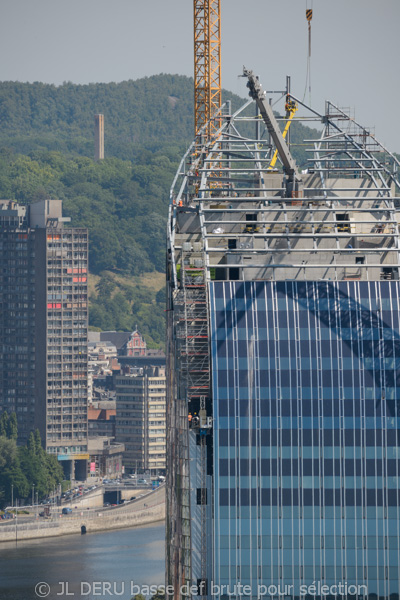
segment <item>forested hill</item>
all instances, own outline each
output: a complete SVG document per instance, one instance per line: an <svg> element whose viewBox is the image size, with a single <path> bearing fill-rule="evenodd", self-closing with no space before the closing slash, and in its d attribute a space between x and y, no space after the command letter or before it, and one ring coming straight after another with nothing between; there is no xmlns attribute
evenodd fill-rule
<svg viewBox="0 0 400 600"><path fill-rule="evenodd" d="M94 153L94 115L102 112L105 116L105 146L107 155L127 159L134 159L134 149L142 146L158 148L165 143L188 142L193 130L193 83L188 77L174 75L161 75L138 80L119 83L76 85L68 82L59 87L41 83L32 84L8 82L0 83L0 144L13 148L16 152L27 153L37 149L57 150L67 153L75 153L92 157Z"/></svg>
<svg viewBox="0 0 400 600"><path fill-rule="evenodd" d="M184 76L163 74L138 80L119 83L76 85L68 82L60 86L37 83L0 82L0 145L9 147L17 152L26 154L34 150L42 149L73 153L92 157L94 153L94 114L99 113L105 114L105 151L107 156L133 160L138 148L158 150L166 145L187 145L193 137L193 80ZM243 101L225 91L225 100L232 97L236 107Z"/></svg>
<svg viewBox="0 0 400 600"><path fill-rule="evenodd" d="M91 285L90 325L103 329L132 330L137 325L150 344L161 345L164 339L164 278L160 273L164 270L166 222L170 186L182 155L193 137L193 80L184 76L160 75L139 80L119 83L80 85L68 83L58 87L39 83L0 83L0 198L9 198L25 204L45 197L63 199L64 214L71 217L73 226L84 226L89 228ZM94 162L94 116L97 112L105 115L105 161ZM315 136L315 131L296 123L297 131L293 131L292 139ZM223 91L223 100L231 99L234 110L243 103L243 99ZM302 161L300 153L295 155L300 165Z"/></svg>
<svg viewBox="0 0 400 600"><path fill-rule="evenodd" d="M137 80L131 80L119 83L102 83L79 85L67 82L60 86L38 83L0 82L0 148L7 148L16 153L27 154L40 150L57 151L67 155L82 155L92 158L94 154L94 115L101 112L105 117L105 156L135 161L142 149L158 151L170 148L179 156L192 140L194 127L193 108L193 79L185 76L163 74ZM223 101L231 100L234 111L243 104L244 99L223 89ZM313 135L313 131L297 123L293 128L292 139ZM243 84L244 96L247 88Z"/></svg>

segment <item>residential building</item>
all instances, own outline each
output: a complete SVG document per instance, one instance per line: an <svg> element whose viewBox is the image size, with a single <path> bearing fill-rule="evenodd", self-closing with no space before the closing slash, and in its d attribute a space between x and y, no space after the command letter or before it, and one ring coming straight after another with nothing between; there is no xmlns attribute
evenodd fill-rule
<svg viewBox="0 0 400 600"><path fill-rule="evenodd" d="M116 442L106 436L89 437L88 446L89 456L87 477L99 477L120 478L123 474L123 459L124 445Z"/></svg>
<svg viewBox="0 0 400 600"><path fill-rule="evenodd" d="M147 348L147 344L143 335L137 329L133 332L117 332L113 331L93 332L89 332L89 341L96 344L105 343L114 345L117 349L118 359L119 363L123 366L145 367L148 366L165 366L165 354L163 350L157 349Z"/></svg>
<svg viewBox="0 0 400 600"><path fill-rule="evenodd" d="M168 226L167 465L166 584L174 587L173 598L300 598L349 597L399 598L400 530L400 417L399 197L399 160L344 111L328 101L323 115L302 105L297 118L317 121L315 139L301 141L307 167L300 171L284 138L297 100L285 94L287 117L278 122L256 76L245 72L256 107L248 103L233 115L228 104L220 110L220 129L208 145L201 147L199 138L184 157L172 191Z"/></svg>
<svg viewBox="0 0 400 600"><path fill-rule="evenodd" d="M89 341L88 345L89 361L98 364L103 367L108 367L110 360L117 357L117 347L110 342L106 341Z"/></svg>
<svg viewBox="0 0 400 600"><path fill-rule="evenodd" d="M38 428L46 451L56 455L63 461L67 475L74 476L86 471L87 450L87 354L88 301L87 292L88 257L88 238L86 229L65 227L64 223L69 220L62 217L62 203L58 200L42 200L24 208L11 201L0 201L0 243L1 247L0 298L1 310L0 333L0 373L0 410L15 411L17 415L20 443L25 443L31 430Z"/></svg>
<svg viewBox="0 0 400 600"><path fill-rule="evenodd" d="M115 439L116 431L116 409L109 409L95 408L89 405L88 414L88 434L90 438L98 436L107 437L111 439Z"/></svg>
<svg viewBox="0 0 400 600"><path fill-rule="evenodd" d="M124 466L128 472L145 472L149 471L153 474L165 472L165 449L166 405L165 368L159 367L150 367L142 368L126 367L124 372L115 376L116 402L116 440L125 445L124 460Z"/></svg>
<svg viewBox="0 0 400 600"><path fill-rule="evenodd" d="M100 331L102 332L89 332L89 342L111 342L117 349L118 355L121 353L124 346L127 342L132 334L132 332Z"/></svg>
<svg viewBox="0 0 400 600"><path fill-rule="evenodd" d="M16 412L18 423L18 441L25 444L30 433L35 427L36 418L35 405L35 377L36 373L35 344L36 323L35 316L35 231L31 232L28 226L28 214L27 207L19 205L15 202L3 200L0 203L0 411Z"/></svg>
<svg viewBox="0 0 400 600"><path fill-rule="evenodd" d="M96 388L103 387L100 383L107 385L107 378L112 385L112 374L115 369L120 369L117 360L117 349L111 342L105 341L89 341L88 346L88 399L89 405L92 403L96 396Z"/></svg>

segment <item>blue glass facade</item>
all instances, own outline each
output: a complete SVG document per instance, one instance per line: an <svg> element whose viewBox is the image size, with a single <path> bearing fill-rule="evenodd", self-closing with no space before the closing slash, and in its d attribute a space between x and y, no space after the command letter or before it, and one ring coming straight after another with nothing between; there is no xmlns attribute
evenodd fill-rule
<svg viewBox="0 0 400 600"><path fill-rule="evenodd" d="M287 586L287 596L304 596L305 586L337 585L360 586L358 595L372 595L396 598L399 592L399 551L400 389L399 282L325 281L233 281L210 283L210 295L214 445L214 562L213 585L233 585L238 582L251 586L251 596L268 595L265 585ZM346 588L348 597L354 597L354 588ZM312 597L326 597L328 593L312 593Z"/></svg>

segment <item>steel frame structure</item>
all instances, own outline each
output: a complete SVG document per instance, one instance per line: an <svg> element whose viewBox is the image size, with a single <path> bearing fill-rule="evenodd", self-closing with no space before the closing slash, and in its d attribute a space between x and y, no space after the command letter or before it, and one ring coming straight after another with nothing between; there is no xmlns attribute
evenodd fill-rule
<svg viewBox="0 0 400 600"><path fill-rule="evenodd" d="M194 84L195 106L195 136L206 126L206 134L209 138L219 128L220 124L219 120L213 120L213 116L221 106L221 17L220 0L194 0Z"/></svg>
<svg viewBox="0 0 400 600"><path fill-rule="evenodd" d="M170 220L176 225L178 206L198 206L208 281L212 278L210 272L225 263L227 268L245 266L240 278L276 278L275 270L287 269L286 278L299 277L313 279L319 269L319 277L343 278L343 269L354 270L355 259L365 255L365 262L357 261L357 269L363 272L362 278L376 278L376 269L397 267L400 246L397 222L400 201L393 193L400 188L399 182L400 162L373 135L342 110L330 102L326 103L325 114L319 114L291 94L290 97L304 110L303 114L294 120L322 122L323 128L318 139L304 140L309 158L301 197L292 197L285 172L269 169L272 151L267 129L258 140L240 131L255 131L248 123L256 121L255 117L245 116L248 103L232 116L226 106L220 111L222 124L220 129L200 154L194 152L195 142L183 162L171 193ZM340 224L341 215L350 215L347 225ZM237 240L236 248L228 248L228 238ZM333 263L327 268L325 261L328 252ZM249 212L254 215L254 223L249 222ZM175 250L171 255L172 261L178 258Z"/></svg>

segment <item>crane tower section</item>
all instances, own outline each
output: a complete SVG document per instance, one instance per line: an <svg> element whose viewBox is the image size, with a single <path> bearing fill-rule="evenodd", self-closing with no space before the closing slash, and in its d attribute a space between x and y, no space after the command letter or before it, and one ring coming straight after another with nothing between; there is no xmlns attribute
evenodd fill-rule
<svg viewBox="0 0 400 600"><path fill-rule="evenodd" d="M221 105L221 17L220 0L194 0L194 81L195 103L195 131L196 137L202 128L207 125L206 134L209 138L218 128L218 121L209 121Z"/></svg>

